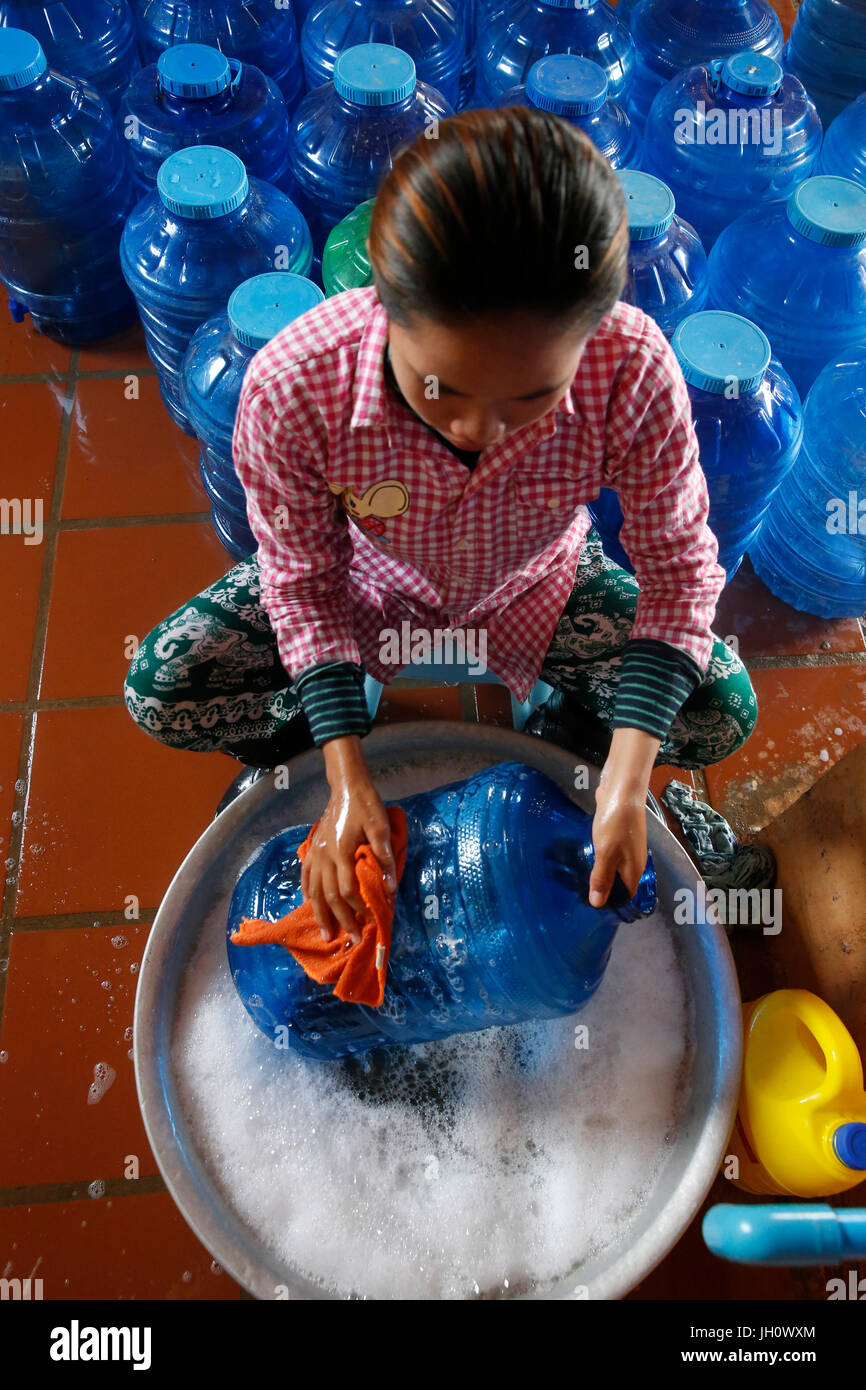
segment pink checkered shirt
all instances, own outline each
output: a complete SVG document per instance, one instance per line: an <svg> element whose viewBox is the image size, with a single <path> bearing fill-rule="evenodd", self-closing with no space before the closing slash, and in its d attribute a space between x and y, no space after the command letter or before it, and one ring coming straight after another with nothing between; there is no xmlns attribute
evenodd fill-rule
<svg viewBox="0 0 866 1390"><path fill-rule="evenodd" d="M278 333L251 361L244 382L232 437L236 470L246 492L250 525L258 541L263 603L276 634L281 660L294 681L305 669L329 661L361 662L384 684L400 672L380 659L384 630L421 629L486 629L488 666L523 700L529 696L570 592L590 520L585 506L604 485L617 489L624 514L622 541L635 566L640 592L632 637L659 639L686 652L705 670L712 650L711 624L724 579L714 536L707 526L708 500L685 383L661 330L641 310L618 302L588 342L574 382L554 410L484 452L471 472L391 394L383 374L389 320L372 287L328 298Z"/></svg>

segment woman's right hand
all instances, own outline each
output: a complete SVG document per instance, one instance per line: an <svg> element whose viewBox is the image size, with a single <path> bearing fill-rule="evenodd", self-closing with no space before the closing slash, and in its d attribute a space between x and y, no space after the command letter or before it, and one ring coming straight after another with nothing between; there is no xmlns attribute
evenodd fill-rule
<svg viewBox="0 0 866 1390"><path fill-rule="evenodd" d="M359 738L353 735L331 740L323 745L327 778L331 791L330 799L320 819L311 846L303 861L301 883L304 898L311 902L324 940L331 940L342 925L356 944L361 939L354 913L363 910L354 867L355 850L364 843L369 843L383 871L386 891L392 899L396 893L396 871L387 812L369 774Z"/></svg>

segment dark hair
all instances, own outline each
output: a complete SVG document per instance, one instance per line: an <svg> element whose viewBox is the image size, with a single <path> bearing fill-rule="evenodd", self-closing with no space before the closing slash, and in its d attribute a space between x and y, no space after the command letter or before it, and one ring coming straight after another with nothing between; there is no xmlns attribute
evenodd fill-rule
<svg viewBox="0 0 866 1390"><path fill-rule="evenodd" d="M534 311L562 327L585 327L591 332L624 291L628 245L626 204L619 180L607 161L583 132L560 117L532 108L514 106L493 110L470 110L440 121L436 139L423 133L399 154L379 189L370 222L369 246L374 282L380 299L391 318L405 327L413 314L448 324L495 313Z"/></svg>

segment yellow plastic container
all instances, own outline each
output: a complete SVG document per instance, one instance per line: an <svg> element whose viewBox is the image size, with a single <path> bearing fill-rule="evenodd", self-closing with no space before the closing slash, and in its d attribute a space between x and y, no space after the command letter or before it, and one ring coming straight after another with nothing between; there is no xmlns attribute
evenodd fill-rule
<svg viewBox="0 0 866 1390"><path fill-rule="evenodd" d="M853 1038L833 1010L817 996L803 989L779 990L743 1006L745 1035L743 1079L737 1116L728 1151L738 1159L737 1186L752 1194L809 1197L828 1196L849 1189L866 1179L866 1097L862 1062Z"/></svg>

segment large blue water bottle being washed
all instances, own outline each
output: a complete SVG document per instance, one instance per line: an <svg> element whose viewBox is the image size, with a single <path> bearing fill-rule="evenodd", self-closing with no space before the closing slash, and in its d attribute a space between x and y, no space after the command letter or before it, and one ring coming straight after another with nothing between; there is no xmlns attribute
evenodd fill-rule
<svg viewBox="0 0 866 1390"><path fill-rule="evenodd" d="M123 92L140 66L134 15L126 0L0 0L0 27L21 28L37 38L51 68L70 78L78 78L96 89L116 112Z"/></svg>
<svg viewBox="0 0 866 1390"><path fill-rule="evenodd" d="M826 133L815 172L851 178L866 186L866 92L841 112L833 121Z"/></svg>
<svg viewBox="0 0 866 1390"><path fill-rule="evenodd" d="M457 100L465 51L464 25L449 0L331 0L312 9L302 30L301 51L308 90L312 90L333 79L335 63L339 55L350 48L369 43L392 45L409 54L414 63L418 80L436 89L453 108Z"/></svg>
<svg viewBox="0 0 866 1390"><path fill-rule="evenodd" d="M497 1026L573 1013L592 996L602 979L618 924L650 914L656 906L655 872L649 859L633 900L619 879L604 909L589 907L588 888L593 859L590 814L578 808L543 772L510 761L487 769L466 780L400 800L409 831L405 865L397 893L384 999L379 1009L343 1002L329 988L310 980L283 945L228 945L230 969L240 997L255 1023L274 1041L285 1028L290 1046L310 1059L329 1060L383 1045L415 1043ZM229 937L244 917L276 921L301 903L300 865L295 852L310 827L295 827L269 841L243 873L233 895L229 916Z"/></svg>
<svg viewBox="0 0 866 1390"><path fill-rule="evenodd" d="M232 436L243 380L252 357L281 330L324 298L322 290L306 278L286 272L268 272L251 278L233 290L226 309L208 319L195 332L184 357L182 371L182 392L185 411L201 444L200 465L202 481L211 503L213 525L219 538L234 559L243 559L255 552L258 545L248 524L244 490L233 467Z"/></svg>
<svg viewBox="0 0 866 1390"><path fill-rule="evenodd" d="M694 424L710 502L708 524L719 541L718 561L731 579L759 529L773 495L794 463L802 440L802 411L799 397L791 378L771 355L769 340L755 325L734 314L706 310L689 317L677 329L671 344L688 386ZM628 527L621 539L622 514L615 492L605 488L589 509L605 549L616 561L628 546Z"/></svg>
<svg viewBox="0 0 866 1390"><path fill-rule="evenodd" d="M8 291L11 316L19 323L28 311L37 330L61 342L73 345L103 340L136 322L136 308L120 270L119 247L124 223L135 196L114 118L105 99L79 79L65 78L49 67L40 43L32 34L5 26L0 29L0 280Z"/></svg>
<svg viewBox="0 0 866 1390"><path fill-rule="evenodd" d="M417 79L413 59L396 47L380 44L363 44L339 54L332 80L307 95L296 113L292 132L291 157L295 198L311 226L316 256L320 257L330 230L360 203L374 196L397 151L438 120L454 113L450 104L432 88Z"/></svg>
<svg viewBox="0 0 866 1390"><path fill-rule="evenodd" d="M150 64L137 74L121 101L119 120L134 173L142 193L155 187L160 164L174 151L197 144L218 145L233 151L242 159L249 174L268 181L287 192L290 179L288 151L289 120L284 98L274 82L257 68L228 57L209 45L179 44L163 51L156 64Z"/></svg>
<svg viewBox="0 0 866 1390"><path fill-rule="evenodd" d="M768 0L645 0L632 11L630 28L635 48L634 74L626 98L627 111L642 133L653 100L659 89L682 69L748 49L777 59L781 57L784 39L780 21Z"/></svg>
<svg viewBox="0 0 866 1390"><path fill-rule="evenodd" d="M496 101L497 106L526 105L558 114L583 130L615 168L637 168L641 158L641 142L624 109L608 97L608 83L604 71L593 61L574 54L548 56L537 61L529 70L526 83L512 89Z"/></svg>
<svg viewBox="0 0 866 1390"><path fill-rule="evenodd" d="M804 398L823 365L850 350L855 352L866 340L866 188L850 179L817 175L798 185L785 207L776 205L745 214L723 230L710 254L710 306L729 309L750 318L761 327Z"/></svg>
<svg viewBox="0 0 866 1390"><path fill-rule="evenodd" d="M304 84L295 11L293 0L221 0L134 0L142 61L147 64L156 62L163 50L176 44L192 42L216 47L226 55L257 67L273 79L282 92L290 114L304 94Z"/></svg>
<svg viewBox="0 0 866 1390"><path fill-rule="evenodd" d="M148 352L157 369L163 402L176 422L189 433L194 432L181 400L181 369L184 354L198 326L226 305L231 292L244 280L275 268L306 275L313 259L308 225L290 198L266 182L249 177L239 156L219 147L203 145L175 152L160 167L156 190L139 202L127 222L121 243L122 270L136 298L144 329Z"/></svg>
<svg viewBox="0 0 866 1390"><path fill-rule="evenodd" d="M477 105L489 105L512 88L524 83L534 62L548 54L574 53L591 59L601 66L608 80L610 98L620 100L630 80L634 59L633 45L628 31L605 0L592 0L577 7L574 0L515 0L488 18L486 25L480 26L476 52L477 68Z"/></svg>
<svg viewBox="0 0 866 1390"><path fill-rule="evenodd" d="M798 609L826 619L861 616L866 610L866 350L861 350L826 365L811 388L804 405L804 435L799 457L773 498L761 531L748 551L757 574L776 596Z"/></svg>
<svg viewBox="0 0 866 1390"><path fill-rule="evenodd" d="M813 103L797 78L785 73L774 58L747 52L687 69L662 87L652 103L645 130L643 168L662 177L674 193L679 214L694 226L708 252L723 228L744 212L758 206L786 200L800 182L811 174L821 145L822 127Z"/></svg>
<svg viewBox="0 0 866 1390"><path fill-rule="evenodd" d="M866 89L866 0L801 0L783 56L783 62L787 70L797 75L807 88L816 104L823 123L826 128L843 108Z"/></svg>
<svg viewBox="0 0 866 1390"><path fill-rule="evenodd" d="M627 169L618 171L627 205L630 244L627 285L622 299L637 306L654 319L669 339L685 317L703 308L707 298L708 278L707 259L698 234L690 224L676 215L676 200L667 185L653 175Z"/></svg>

